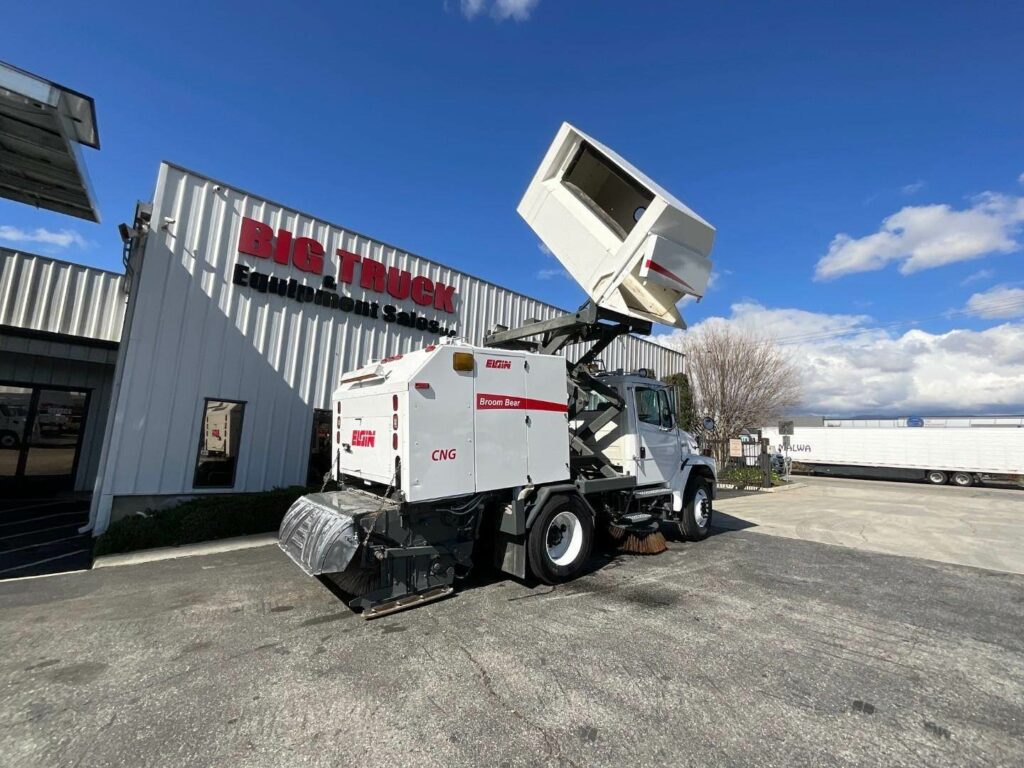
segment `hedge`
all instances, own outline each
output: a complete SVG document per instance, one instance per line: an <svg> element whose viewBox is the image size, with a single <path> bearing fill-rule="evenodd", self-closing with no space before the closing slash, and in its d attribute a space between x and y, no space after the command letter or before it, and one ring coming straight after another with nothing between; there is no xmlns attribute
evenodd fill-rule
<svg viewBox="0 0 1024 768"><path fill-rule="evenodd" d="M316 489L299 486L292 486L259 493L229 494L202 496L163 510L150 510L115 521L97 541L94 548L94 556L98 556L156 547L175 546L223 538L276 531L286 511L297 498Z"/></svg>
<svg viewBox="0 0 1024 768"><path fill-rule="evenodd" d="M763 479L763 472L759 467L743 466L731 466L720 472L718 478L719 482L731 484L739 488L750 486L761 486ZM784 484L783 479L773 471L771 477L772 487Z"/></svg>

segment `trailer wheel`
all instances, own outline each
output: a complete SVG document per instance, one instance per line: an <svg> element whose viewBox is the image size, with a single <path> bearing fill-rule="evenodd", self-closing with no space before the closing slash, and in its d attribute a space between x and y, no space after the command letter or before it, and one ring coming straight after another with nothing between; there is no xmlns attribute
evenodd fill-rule
<svg viewBox="0 0 1024 768"><path fill-rule="evenodd" d="M685 540L692 541L699 541L705 539L710 533L711 522L713 513L712 496L709 485L704 478L696 477L688 484L684 498L682 514L679 524L680 533Z"/></svg>
<svg viewBox="0 0 1024 768"><path fill-rule="evenodd" d="M578 574L590 555L594 537L594 523L591 513L575 500L562 495L551 501L535 520L528 536L527 548L530 570L537 579L546 584L553 584L570 580Z"/></svg>
<svg viewBox="0 0 1024 768"><path fill-rule="evenodd" d="M936 485L944 485L947 481L947 476L945 472L935 470L927 472L926 478L929 483Z"/></svg>
<svg viewBox="0 0 1024 768"><path fill-rule="evenodd" d="M956 485L962 487L971 487L975 481L972 474L965 472L957 472L952 475L952 482Z"/></svg>

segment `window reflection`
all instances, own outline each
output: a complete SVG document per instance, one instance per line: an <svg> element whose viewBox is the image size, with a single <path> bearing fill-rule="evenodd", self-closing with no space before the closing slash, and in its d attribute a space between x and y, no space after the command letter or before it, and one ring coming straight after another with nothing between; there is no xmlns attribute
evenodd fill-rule
<svg viewBox="0 0 1024 768"><path fill-rule="evenodd" d="M207 399L205 402L200 435L199 450L193 486L197 488L229 488L234 486L244 411L244 403L233 401Z"/></svg>
<svg viewBox="0 0 1024 768"><path fill-rule="evenodd" d="M40 389L31 435L28 439L29 448L27 455L24 474L36 476L71 476L74 472L82 426L84 421L87 396L85 392Z"/></svg>
<svg viewBox="0 0 1024 768"><path fill-rule="evenodd" d="M0 386L0 477L14 477L17 473L18 463L27 427L32 390L28 388L9 386Z"/></svg>

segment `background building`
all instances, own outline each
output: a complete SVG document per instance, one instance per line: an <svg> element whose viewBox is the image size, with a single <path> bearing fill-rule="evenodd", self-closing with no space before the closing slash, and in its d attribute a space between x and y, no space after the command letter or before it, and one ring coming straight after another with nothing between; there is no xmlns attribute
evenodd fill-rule
<svg viewBox="0 0 1024 768"><path fill-rule="evenodd" d="M456 336L478 344L489 329L555 316L563 310L167 163L161 165L153 204L138 206L133 227L122 230L128 247L124 276L5 250L0 275L2 310L0 384L19 438L5 453L8 480L24 488L40 466L79 491L95 488L90 516L93 534L101 533L114 518L197 494L254 491L304 483L329 468L330 396L343 371ZM619 340L602 355L607 369L650 368L660 377L683 369L683 355L646 340L632 337Z"/></svg>

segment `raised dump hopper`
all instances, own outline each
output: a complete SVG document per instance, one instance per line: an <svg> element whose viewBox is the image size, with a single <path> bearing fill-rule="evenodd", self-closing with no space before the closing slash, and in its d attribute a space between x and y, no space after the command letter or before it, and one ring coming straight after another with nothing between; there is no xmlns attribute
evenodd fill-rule
<svg viewBox="0 0 1024 768"><path fill-rule="evenodd" d="M714 227L610 149L569 124L564 122L516 210L597 305L635 317L677 327L686 327L676 305L686 295L701 297L706 290L711 268L709 256L714 240Z"/></svg>

